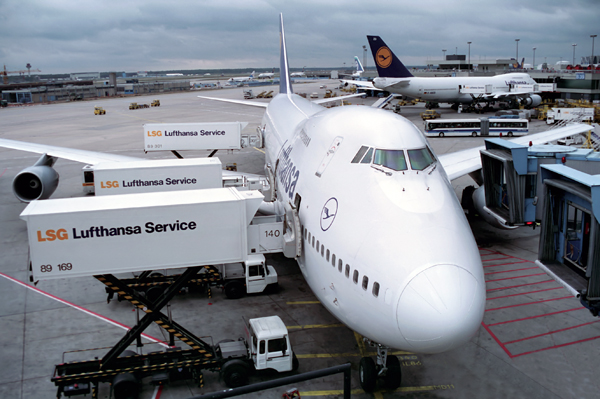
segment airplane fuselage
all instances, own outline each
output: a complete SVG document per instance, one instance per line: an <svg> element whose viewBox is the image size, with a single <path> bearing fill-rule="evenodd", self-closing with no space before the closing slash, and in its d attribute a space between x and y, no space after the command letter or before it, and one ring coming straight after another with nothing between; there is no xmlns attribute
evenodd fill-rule
<svg viewBox="0 0 600 399"><path fill-rule="evenodd" d="M478 88L483 92L487 91L495 93L509 92L511 86L518 85L532 85L537 84L527 73L510 73L488 77L437 77L433 78L423 77L393 78L375 78L373 81L374 86L380 89L399 94L409 97L421 99L425 101L448 103L469 103L473 102L473 95L464 92L469 88L473 89ZM474 94L476 98L479 94Z"/></svg>
<svg viewBox="0 0 600 399"><path fill-rule="evenodd" d="M366 107L350 106L326 109L295 95L279 94L268 106L263 122L267 163L274 169L277 188L277 203L281 209L287 203L297 205L302 229L302 255L297 259L302 272L313 292L330 312L354 331L382 345L415 352L436 353L464 344L479 329L485 306L485 283L478 249L466 219L443 168L435 159L425 138L413 124L398 115Z"/></svg>

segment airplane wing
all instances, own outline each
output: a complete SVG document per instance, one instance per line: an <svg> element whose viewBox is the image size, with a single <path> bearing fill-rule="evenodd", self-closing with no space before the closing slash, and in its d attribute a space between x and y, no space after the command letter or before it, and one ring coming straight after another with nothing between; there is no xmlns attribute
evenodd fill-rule
<svg viewBox="0 0 600 399"><path fill-rule="evenodd" d="M482 168L481 163L480 151L486 147L481 146L438 156L439 160L444 168L450 180L453 180L467 174ZM566 137L586 132L595 128L585 124L572 124L564 127L534 134L523 136L510 140L518 144L525 145L532 141L532 145L543 144Z"/></svg>
<svg viewBox="0 0 600 399"><path fill-rule="evenodd" d="M243 100L239 100L222 98L218 98L203 96L198 96L198 99L199 98L218 101L251 106L258 107L266 108L268 106L268 102L262 102Z"/></svg>
<svg viewBox="0 0 600 399"><path fill-rule="evenodd" d="M532 94L537 94L539 93L534 93L530 90L522 90L522 91L500 92L492 93L488 95L484 96L487 98L500 99L510 97L527 97Z"/></svg>
<svg viewBox="0 0 600 399"><path fill-rule="evenodd" d="M88 164L96 164L102 162L111 161L115 162L138 161L141 159L139 158L114 154L67 148L35 143L23 142L0 138L0 147L3 147L18 150L41 154L46 154L53 157L61 158L83 163Z"/></svg>
<svg viewBox="0 0 600 399"><path fill-rule="evenodd" d="M316 104L321 104L331 102L348 99L348 98L361 97L366 95L363 93L357 93L355 94L347 95L343 96L326 98L314 100L312 102Z"/></svg>

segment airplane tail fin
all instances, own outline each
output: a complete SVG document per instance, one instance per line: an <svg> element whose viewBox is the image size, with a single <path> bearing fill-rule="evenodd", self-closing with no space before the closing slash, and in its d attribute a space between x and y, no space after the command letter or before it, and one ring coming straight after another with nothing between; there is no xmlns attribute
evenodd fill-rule
<svg viewBox="0 0 600 399"><path fill-rule="evenodd" d="M255 72L254 70L250 75L249 78L252 79L254 78Z"/></svg>
<svg viewBox="0 0 600 399"><path fill-rule="evenodd" d="M356 56L354 57L356 66L356 71L360 73L364 72L364 69L358 57Z"/></svg>
<svg viewBox="0 0 600 399"><path fill-rule="evenodd" d="M412 77L413 76L404 65L386 45L382 39L378 36L367 36L369 43L378 72L379 77L391 77L395 78Z"/></svg>
<svg viewBox="0 0 600 399"><path fill-rule="evenodd" d="M282 94L292 94L293 92L290 79L288 59L287 58L287 51L286 47L284 29L283 16L284 15L280 14L280 88L279 92Z"/></svg>

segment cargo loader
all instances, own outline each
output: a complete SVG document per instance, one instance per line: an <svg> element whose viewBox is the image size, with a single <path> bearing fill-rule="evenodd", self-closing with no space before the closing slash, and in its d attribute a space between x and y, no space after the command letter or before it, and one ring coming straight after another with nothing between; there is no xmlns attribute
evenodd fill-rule
<svg viewBox="0 0 600 399"><path fill-rule="evenodd" d="M116 399L125 398L138 391L142 378L151 377L154 384L162 384L179 379L193 379L202 385L204 370L219 372L228 386L235 387L247 383L249 375L256 370L273 369L280 372L292 371L297 366L285 325L278 317L252 319L246 325L246 337L236 340L223 340L214 345L211 339L198 337L161 311L181 289L198 281L204 284L220 283L232 297L248 292L259 292L276 280L275 270L264 263L264 253L283 252L286 256L295 257L300 252L301 236L297 214L293 209L287 210L286 217L273 216L259 217L256 213L264 198L258 191L219 188L187 191L130 194L40 201L31 202L20 216L27 222L30 250L30 266L33 281L86 276L93 276L115 295L132 303L140 315L135 326L101 358L85 361L66 362L56 365L52 381L57 387L57 397L91 393L93 398L98 398L98 387L101 382L109 382ZM166 351L143 353L141 333L154 322L170 336ZM173 269L184 269L183 273L171 276L167 284L150 284L151 290L140 290L136 282L118 278L116 273L138 273L150 283L158 281L157 271L168 271ZM135 340L138 348L137 353L128 349ZM181 349L180 344L188 345L189 349Z"/></svg>

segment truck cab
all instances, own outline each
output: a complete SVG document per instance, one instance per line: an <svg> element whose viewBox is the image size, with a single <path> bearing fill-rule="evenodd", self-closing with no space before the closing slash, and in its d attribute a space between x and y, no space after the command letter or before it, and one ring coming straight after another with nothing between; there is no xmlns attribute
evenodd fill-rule
<svg viewBox="0 0 600 399"><path fill-rule="evenodd" d="M272 369L278 372L283 372L290 371L296 368L293 352L290 343L287 328L279 316L271 316L254 319L250 319L246 327L246 331L251 357L256 370Z"/></svg>
<svg viewBox="0 0 600 399"><path fill-rule="evenodd" d="M248 255L248 259L242 263L237 263L223 264L220 268L224 283L225 292L228 298L233 299L240 298L246 293L260 293L264 291L268 285L277 284L277 273L273 267L266 264L264 255L260 254Z"/></svg>

